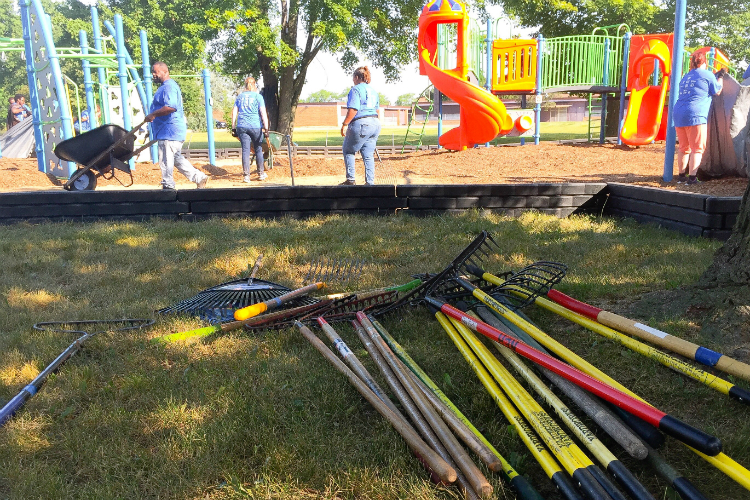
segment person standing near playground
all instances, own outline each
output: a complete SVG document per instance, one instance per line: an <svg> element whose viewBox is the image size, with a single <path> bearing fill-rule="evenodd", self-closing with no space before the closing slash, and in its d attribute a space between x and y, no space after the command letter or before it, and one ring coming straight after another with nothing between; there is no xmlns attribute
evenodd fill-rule
<svg viewBox="0 0 750 500"><path fill-rule="evenodd" d="M346 180L339 185L355 185L355 154L359 151L362 156L365 168L365 185L374 185L374 153L381 126L378 118L379 94L370 86L371 74L368 66L363 66L356 69L353 74L353 85L347 97L347 106L348 110L341 127L341 135L345 137L343 145L343 152L346 171Z"/></svg>
<svg viewBox="0 0 750 500"><path fill-rule="evenodd" d="M161 84L155 93L147 116L145 120L152 123L152 132L158 143L159 154L162 177L162 189L176 189L173 175L174 167L191 181L196 183L198 189L204 188L208 181L209 177L194 167L181 153L182 145L186 137L187 129L183 109L183 103L181 90L179 86L170 76L168 66L163 62L155 62L152 67L152 76L154 83Z"/></svg>
<svg viewBox="0 0 750 500"><path fill-rule="evenodd" d="M15 98L11 96L8 100L9 105L6 117L6 130L10 130L16 123L13 111L15 104Z"/></svg>
<svg viewBox="0 0 750 500"><path fill-rule="evenodd" d="M678 153L678 183L694 184L698 182L697 177L697 170L700 165L707 141L707 119L713 96L721 93L723 81L724 69L720 70L716 76L707 69L706 57L704 52L694 52L690 60L690 71L680 80L678 97L673 114L677 137L679 142Z"/></svg>
<svg viewBox="0 0 750 500"><path fill-rule="evenodd" d="M27 117L31 116L31 110L29 106L25 104L25 97L21 94L16 94L14 97L15 103L11 105L10 109L13 115L14 119L14 125L19 123L23 121Z"/></svg>
<svg viewBox="0 0 750 500"><path fill-rule="evenodd" d="M268 118L264 99L258 91L255 78L247 77L244 84L245 90L236 99L232 112L232 135L240 139L242 150L242 164L244 176L243 180L246 184L250 182L250 155L251 149L254 151L259 182L264 180L268 177L264 170L264 160L262 148L262 144L268 129Z"/></svg>

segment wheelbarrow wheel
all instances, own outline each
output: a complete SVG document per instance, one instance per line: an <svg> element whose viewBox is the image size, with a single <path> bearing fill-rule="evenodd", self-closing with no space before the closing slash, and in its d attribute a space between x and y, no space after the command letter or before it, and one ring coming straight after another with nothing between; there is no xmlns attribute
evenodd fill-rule
<svg viewBox="0 0 750 500"><path fill-rule="evenodd" d="M97 183L97 176L93 172L89 170L84 173L69 186L69 191L78 191L95 190Z"/></svg>

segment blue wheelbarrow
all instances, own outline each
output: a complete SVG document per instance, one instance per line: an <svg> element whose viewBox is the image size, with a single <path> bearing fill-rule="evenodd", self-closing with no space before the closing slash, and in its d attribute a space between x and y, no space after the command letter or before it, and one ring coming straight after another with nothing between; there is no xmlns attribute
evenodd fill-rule
<svg viewBox="0 0 750 500"><path fill-rule="evenodd" d="M61 142L54 148L54 154L62 160L74 162L80 166L62 187L67 190L76 191L95 190L97 183L97 178L102 177L106 179L116 178L115 171L119 170L126 173L130 176L130 184L123 186L128 187L133 184L132 173L128 161L137 156L157 141L153 140L135 149L135 143L136 135L145 123L145 121L129 131L115 124L106 124Z"/></svg>

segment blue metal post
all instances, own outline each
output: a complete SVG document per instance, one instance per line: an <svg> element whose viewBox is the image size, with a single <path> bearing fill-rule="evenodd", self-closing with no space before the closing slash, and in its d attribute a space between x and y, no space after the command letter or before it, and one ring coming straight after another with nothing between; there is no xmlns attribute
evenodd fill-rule
<svg viewBox="0 0 750 500"><path fill-rule="evenodd" d="M144 87L147 102L145 112L148 114L150 110L151 103L153 99L153 92L150 59L147 41L147 35L145 30L140 30L140 39L142 59L142 67ZM158 148L157 144L153 144L150 149L151 158L154 164L158 163ZM153 139L152 134L153 134L152 125L151 123L148 124L149 134L149 140Z"/></svg>
<svg viewBox="0 0 750 500"><path fill-rule="evenodd" d="M126 52L124 38L122 17L119 13L114 16L115 26L115 38L117 50L118 73L118 77L120 85L120 104L123 120L123 126L126 130L130 130L132 126L131 121L131 111L129 102L128 87L128 79L126 63ZM134 161L131 157L129 161L131 170L134 168Z"/></svg>
<svg viewBox="0 0 750 500"><path fill-rule="evenodd" d="M35 140L35 151L37 156L38 170L45 173L48 171L49 165L44 148L41 113L36 78L36 71L34 65L34 60L31 42L31 18L29 10L29 3L25 0L19 0L22 24L25 53L26 70L27 78L30 94L29 98L32 111L32 115Z"/></svg>
<svg viewBox="0 0 750 500"><path fill-rule="evenodd" d="M102 114L102 122L105 123L110 121L110 111L108 105L108 98L105 98L108 84L105 69L100 66L97 70L100 92L100 102ZM91 6L91 11L94 47L96 53L103 54L101 32L99 22L98 11L95 6ZM92 127L98 125L97 120L96 113L94 113L94 121L92 121Z"/></svg>
<svg viewBox="0 0 750 500"><path fill-rule="evenodd" d="M522 94L521 97L521 109L525 111L527 104L527 98L526 94ZM525 145L525 138L521 136L520 141L520 145Z"/></svg>
<svg viewBox="0 0 750 500"><path fill-rule="evenodd" d="M606 136L606 124L607 102L607 94L605 91L602 95L601 104L601 110L600 114L601 118L599 143L604 144ZM606 37L604 45L604 53L603 68L602 83L604 87L608 86L609 58L610 39Z"/></svg>
<svg viewBox="0 0 750 500"><path fill-rule="evenodd" d="M135 84L143 107L147 115L147 110L150 104L148 100L143 87L143 83L136 69L133 61L127 49L125 49L125 57L126 67L130 73L130 77ZM104 21L104 24L112 36L116 37L116 30L109 21Z"/></svg>
<svg viewBox="0 0 750 500"><path fill-rule="evenodd" d="M542 85L542 80L543 60L542 56L543 50L544 37L540 34L538 37L537 54L537 72L535 96L535 125L534 144L538 145L540 141L541 105L543 92Z"/></svg>
<svg viewBox="0 0 750 500"><path fill-rule="evenodd" d="M61 126L61 139L65 140L73 137L72 120L68 103L64 102L65 96L64 84L58 56L55 49L52 33L51 19L49 15L45 14L39 16L39 20L42 27L44 41L47 48L47 53L55 88L63 95L57 95L57 104L60 112ZM68 169L68 177L72 176L78 168L75 162L62 162L67 163ZM44 13L40 0L33 0L34 5L37 13Z"/></svg>
<svg viewBox="0 0 750 500"><path fill-rule="evenodd" d="M622 62L623 66L621 75L619 112L618 127L618 133L617 144L622 146L622 141L620 136L624 122L625 110L625 103L627 87L630 45L632 35L629 31L623 37L623 53Z"/></svg>
<svg viewBox="0 0 750 500"><path fill-rule="evenodd" d="M491 78L492 70L491 72L492 58L492 45L491 24L491 20L488 16L486 23L486 37L485 41L486 45L486 54L485 83L485 87L488 92L491 90ZM484 145L489 148L490 142L488 142Z"/></svg>
<svg viewBox="0 0 750 500"><path fill-rule="evenodd" d="M91 79L90 62L86 59L82 59L82 63L84 79L84 85L86 102L89 113L89 125L91 129L96 127L95 114L95 104L93 92L93 83ZM87 35L84 30L79 30L79 40L82 54L88 54L88 48Z"/></svg>
<svg viewBox="0 0 750 500"><path fill-rule="evenodd" d="M435 87L436 96L438 104L438 129L437 133L438 135L438 148L440 148L439 140L442 134L442 121L443 117L442 104L442 93Z"/></svg>
<svg viewBox="0 0 750 500"><path fill-rule="evenodd" d="M212 101L210 79L210 74L207 69L203 69L202 72L205 100L205 108L207 124L207 134L209 154L209 161L211 165L215 165L215 154L214 131L214 123L212 109Z"/></svg>
<svg viewBox="0 0 750 500"><path fill-rule="evenodd" d="M672 181L673 175L674 158L676 139L676 132L673 119L673 110L676 103L679 91L679 84L681 77L681 73L685 33L686 5L686 0L676 0L673 49L672 58L672 74L670 80L670 85L667 129L664 165L663 179L666 183Z"/></svg>

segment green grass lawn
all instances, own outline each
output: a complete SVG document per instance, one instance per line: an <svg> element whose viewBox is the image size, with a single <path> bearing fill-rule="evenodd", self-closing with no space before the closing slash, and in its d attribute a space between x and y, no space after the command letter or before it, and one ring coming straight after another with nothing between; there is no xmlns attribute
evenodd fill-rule
<svg viewBox="0 0 750 500"><path fill-rule="evenodd" d="M541 137L543 141L554 141L587 138L588 121L577 121L573 122L542 122L541 127ZM295 129L293 141L301 146L310 145L325 145L340 146L344 143L340 133L340 128L334 127L327 128L317 127ZM402 145L408 127L384 127L381 131L378 141L379 145ZM239 141L231 136L230 132L226 130L214 130L215 148L236 148L240 147ZM207 136L205 132L188 133L185 148L200 149L208 148ZM436 145L438 140L437 124L431 124L426 127L422 141L423 145ZM491 144L519 143L519 138L498 138ZM454 125L444 127L444 132L454 127ZM527 143L533 142L533 138L526 138ZM599 124L598 119L591 123Z"/></svg>
<svg viewBox="0 0 750 500"><path fill-rule="evenodd" d="M151 338L204 325L198 319L162 316L152 330L94 336L0 432L0 498L108 498L439 499L458 498L454 490L435 486L399 436L295 329L233 333L202 341L154 345ZM213 285L243 276L259 254L265 255L257 277L298 287L309 264L321 256L366 260L362 275L346 289L366 289L409 281L413 273L441 271L483 228L491 231L499 245L498 255L486 257L485 266L492 271L516 270L536 260L557 260L570 266L559 290L595 304L616 303L696 281L720 243L633 223L577 216L562 220L532 212L515 219L473 211L458 216L412 217L327 216L303 220L238 218L187 222L174 221L31 224L0 226L0 251L4 261L0 283L0 405L11 398L75 339L76 335L35 332L30 326L39 321L144 317ZM526 313L552 335L663 410L723 439L725 453L750 467L750 420L741 404L548 313L531 308ZM549 500L560 498L426 307L408 307L380 321L498 449ZM748 492L670 438L661 451L671 464L714 500L748 499ZM719 339L699 338L694 322L675 313L675 317L638 319L720 351ZM612 446L612 450L645 484L657 500L678 498L650 469ZM373 373L378 373L348 324L335 324L342 337ZM496 498L516 498L499 477L481 466L495 488Z"/></svg>

